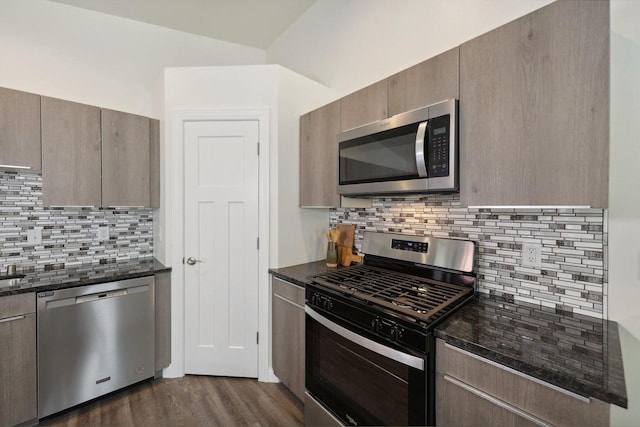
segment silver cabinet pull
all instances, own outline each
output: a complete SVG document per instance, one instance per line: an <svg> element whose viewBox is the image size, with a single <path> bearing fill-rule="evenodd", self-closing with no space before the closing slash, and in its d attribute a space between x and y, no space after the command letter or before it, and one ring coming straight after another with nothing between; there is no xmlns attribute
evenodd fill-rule
<svg viewBox="0 0 640 427"><path fill-rule="evenodd" d="M478 389L447 375L444 375L444 379L448 382L469 392L504 409L541 427L553 427L553 425L503 401L496 398Z"/></svg>
<svg viewBox="0 0 640 427"><path fill-rule="evenodd" d="M10 165L4 164L0 164L0 168L9 168L18 169L31 170L32 168L28 166Z"/></svg>
<svg viewBox="0 0 640 427"><path fill-rule="evenodd" d="M9 322L23 319L27 316L24 315L20 315L22 316L9 317L9 318L0 319L0 323L5 323Z"/></svg>

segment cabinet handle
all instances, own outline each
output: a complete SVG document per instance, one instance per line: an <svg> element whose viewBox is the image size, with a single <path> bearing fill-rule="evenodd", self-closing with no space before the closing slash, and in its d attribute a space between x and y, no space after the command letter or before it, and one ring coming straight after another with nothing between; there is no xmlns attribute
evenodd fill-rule
<svg viewBox="0 0 640 427"><path fill-rule="evenodd" d="M274 292L272 295L294 306L303 310L305 309L304 306L302 306L278 294Z"/></svg>
<svg viewBox="0 0 640 427"><path fill-rule="evenodd" d="M449 344L445 342L444 344L446 348L455 351L483 362L505 371L506 371L523 378L559 392L586 403L591 403L591 399L577 394L547 382L523 373L516 370L492 361Z"/></svg>
<svg viewBox="0 0 640 427"><path fill-rule="evenodd" d="M7 164L0 164L0 168L9 168L18 169L31 170L32 168L28 166L9 165Z"/></svg>
<svg viewBox="0 0 640 427"><path fill-rule="evenodd" d="M511 405L488 394L467 384L447 375L444 375L444 379L448 382L469 392L504 409L541 427L552 427L554 426L522 410Z"/></svg>
<svg viewBox="0 0 640 427"><path fill-rule="evenodd" d="M27 316L24 315L20 315L22 316L8 317L10 318L0 319L0 323L6 323L14 321L23 319Z"/></svg>

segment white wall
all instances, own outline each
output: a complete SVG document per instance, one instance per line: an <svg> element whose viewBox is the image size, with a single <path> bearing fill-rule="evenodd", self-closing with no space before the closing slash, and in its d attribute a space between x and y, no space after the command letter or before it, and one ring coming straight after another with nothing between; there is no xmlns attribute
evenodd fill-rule
<svg viewBox="0 0 640 427"><path fill-rule="evenodd" d="M638 305L640 301L640 193L640 169L637 164L640 159L640 38L640 2L614 0L611 9L611 66L610 153L609 225L609 294L608 303L609 319L619 321L627 390L629 398L629 410L612 407L611 426L637 426L640 420L640 316Z"/></svg>
<svg viewBox="0 0 640 427"><path fill-rule="evenodd" d="M162 115L162 91L158 89L162 80L164 67L173 66L250 64L264 64L266 54L263 50L210 39L44 0L1 0L0 8L0 86L31 92L158 118Z"/></svg>
<svg viewBox="0 0 640 427"><path fill-rule="evenodd" d="M280 67L278 103L279 107L278 122L278 162L276 167L272 169L272 174L277 174L276 194L272 195L272 200L277 200L278 210L277 214L278 228L277 257L271 261L271 267L283 267L326 258L326 240L324 233L329 221L328 209L299 209L299 117L320 105L326 104L335 97L334 92L323 86L285 68Z"/></svg>
<svg viewBox="0 0 640 427"><path fill-rule="evenodd" d="M176 142L172 140L174 111L186 110L257 109L267 108L270 113L270 150L260 154L269 156L270 228L269 266L280 266L311 261L322 257L320 247L314 239L308 240L310 231L324 229L328 223L328 212L298 209L298 117L312 106L326 102L332 95L331 91L315 82L275 65L256 66L170 68L165 71L165 152L171 154ZM173 171L177 169L178 156L166 155L164 164L166 171L163 180L167 189L163 197L165 248L166 259L173 260L174 271L172 286L172 315L174 320L172 327L172 365L167 374L172 377L183 373L184 295L180 264L176 260L183 256L172 249L181 245L173 239L180 234L174 227L181 226L173 223L172 209L178 206L169 189L179 179ZM260 313L269 313L268 300L265 306L261 301ZM267 275L267 271L261 271L260 275ZM279 259L281 253L284 260Z"/></svg>
<svg viewBox="0 0 640 427"><path fill-rule="evenodd" d="M284 33L267 50L267 62L280 64L335 89L340 97L447 50L553 1L551 0L392 0L322 0L316 2Z"/></svg>

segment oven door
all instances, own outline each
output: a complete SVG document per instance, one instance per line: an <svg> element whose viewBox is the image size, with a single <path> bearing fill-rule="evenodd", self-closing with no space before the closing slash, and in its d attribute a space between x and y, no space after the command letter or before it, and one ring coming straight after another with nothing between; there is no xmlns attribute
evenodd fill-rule
<svg viewBox="0 0 640 427"><path fill-rule="evenodd" d="M339 157L338 161L339 177L338 193L343 194L359 194L410 191L427 191L427 175L425 159L425 147L424 143L427 121L402 126L373 134L368 134L339 142ZM342 138L351 138L350 133Z"/></svg>
<svg viewBox="0 0 640 427"><path fill-rule="evenodd" d="M427 416L427 383L430 364L429 357L419 357L382 344L348 329L344 325L338 324L339 320L320 313L306 305L306 387L309 394L335 417L346 425L425 425L433 419ZM318 420L309 419L305 415L305 425L317 424Z"/></svg>

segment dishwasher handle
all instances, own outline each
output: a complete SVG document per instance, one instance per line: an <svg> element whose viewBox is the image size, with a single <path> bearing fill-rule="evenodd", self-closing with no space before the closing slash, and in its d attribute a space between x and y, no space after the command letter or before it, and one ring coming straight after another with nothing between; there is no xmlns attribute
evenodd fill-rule
<svg viewBox="0 0 640 427"><path fill-rule="evenodd" d="M79 304L91 302L98 300L118 297L122 296L126 296L128 293L128 289L124 289L120 290L99 293L77 297L75 299L75 304Z"/></svg>

